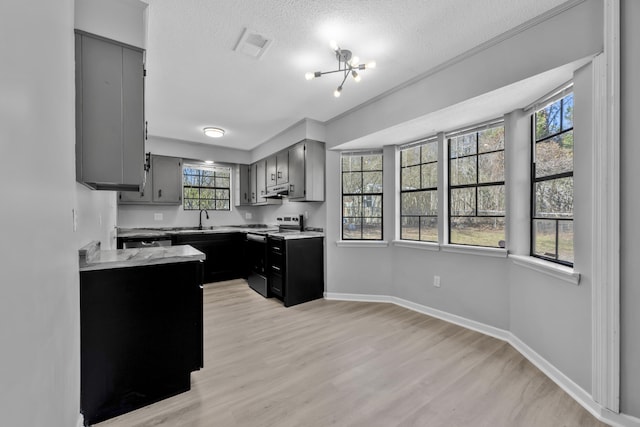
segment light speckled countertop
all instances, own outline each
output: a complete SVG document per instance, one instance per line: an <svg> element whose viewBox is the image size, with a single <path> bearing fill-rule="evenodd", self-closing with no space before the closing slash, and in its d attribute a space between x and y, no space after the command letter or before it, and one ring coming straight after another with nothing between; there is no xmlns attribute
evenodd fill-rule
<svg viewBox="0 0 640 427"><path fill-rule="evenodd" d="M174 235L207 234L226 233L239 233L258 232L262 233L266 232L268 236L288 239L298 239L305 238L324 237L324 233L320 231L294 231L282 232L278 231L278 226L255 227L229 226L216 226L212 227L207 227L200 230L196 228L119 228L117 234L118 238L159 238L163 237L170 238Z"/></svg>
<svg viewBox="0 0 640 427"><path fill-rule="evenodd" d="M80 272L108 269L133 267L203 260L205 259L205 254L189 245L183 245L163 247L134 248L130 249L106 250L100 250L100 246L99 242L93 242L80 250Z"/></svg>

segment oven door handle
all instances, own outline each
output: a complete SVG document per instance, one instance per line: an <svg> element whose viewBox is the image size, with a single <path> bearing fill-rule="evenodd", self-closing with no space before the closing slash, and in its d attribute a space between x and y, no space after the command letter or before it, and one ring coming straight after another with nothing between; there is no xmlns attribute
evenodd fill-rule
<svg viewBox="0 0 640 427"><path fill-rule="evenodd" d="M248 233L245 238L249 241L264 242L262 243L266 242L266 236L262 235L252 234Z"/></svg>

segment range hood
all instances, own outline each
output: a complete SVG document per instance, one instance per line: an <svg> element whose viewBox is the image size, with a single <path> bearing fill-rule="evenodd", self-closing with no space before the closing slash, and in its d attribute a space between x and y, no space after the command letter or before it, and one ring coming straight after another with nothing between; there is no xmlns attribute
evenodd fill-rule
<svg viewBox="0 0 640 427"><path fill-rule="evenodd" d="M267 194L263 197L268 198L280 198L287 197L289 193L289 185L287 184L282 184L280 185L272 186L267 188Z"/></svg>

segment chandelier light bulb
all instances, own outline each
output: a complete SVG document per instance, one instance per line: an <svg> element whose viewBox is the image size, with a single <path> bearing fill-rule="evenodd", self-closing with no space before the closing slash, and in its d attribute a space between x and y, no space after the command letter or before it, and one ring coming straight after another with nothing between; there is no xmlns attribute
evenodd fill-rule
<svg viewBox="0 0 640 427"><path fill-rule="evenodd" d="M305 79L307 80L311 80L315 78L315 73L313 72L307 72L305 75Z"/></svg>
<svg viewBox="0 0 640 427"><path fill-rule="evenodd" d="M334 92L334 97L339 98L341 94L342 88L342 86L339 86Z"/></svg>
<svg viewBox="0 0 640 427"><path fill-rule="evenodd" d="M350 65L355 66L357 66L358 65L360 60L358 56L353 56L350 62Z"/></svg>
<svg viewBox="0 0 640 427"><path fill-rule="evenodd" d="M367 64L366 63L366 68L369 69L377 68L376 67L376 62L374 61L372 61Z"/></svg>
<svg viewBox="0 0 640 427"><path fill-rule="evenodd" d="M331 48L331 49L335 51L339 49L337 42L335 40L331 40L329 44Z"/></svg>
<svg viewBox="0 0 640 427"><path fill-rule="evenodd" d="M360 82L361 80L361 76L354 70L353 69L351 74L356 82Z"/></svg>

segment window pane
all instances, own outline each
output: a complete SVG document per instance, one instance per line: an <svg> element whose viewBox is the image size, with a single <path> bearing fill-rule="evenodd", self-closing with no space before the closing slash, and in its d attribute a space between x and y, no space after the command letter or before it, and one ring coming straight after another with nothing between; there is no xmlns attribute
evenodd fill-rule
<svg viewBox="0 0 640 427"><path fill-rule="evenodd" d="M361 220L360 218L343 218L343 239L361 239L362 235Z"/></svg>
<svg viewBox="0 0 640 427"><path fill-rule="evenodd" d="M198 201L193 199L185 199L184 202L184 209L187 210L194 210L198 208Z"/></svg>
<svg viewBox="0 0 640 427"><path fill-rule="evenodd" d="M214 177L210 176L202 176L200 180L199 186L209 187L213 187L214 185Z"/></svg>
<svg viewBox="0 0 640 427"><path fill-rule="evenodd" d="M562 130L566 130L572 128L573 128L573 118L574 96L572 92L571 94L566 96L562 101L563 107L563 121Z"/></svg>
<svg viewBox="0 0 640 427"><path fill-rule="evenodd" d="M426 188L437 187L437 163L426 164L422 165L422 184L421 188Z"/></svg>
<svg viewBox="0 0 640 427"><path fill-rule="evenodd" d="M363 193L382 193L382 172L362 172L363 186Z"/></svg>
<svg viewBox="0 0 640 427"><path fill-rule="evenodd" d="M543 177L573 171L573 131L572 130L552 138L535 144L535 160L536 158L535 173L536 177Z"/></svg>
<svg viewBox="0 0 640 427"><path fill-rule="evenodd" d="M215 170L215 176L221 178L230 178L230 171L228 168L222 169L224 168L219 168Z"/></svg>
<svg viewBox="0 0 640 427"><path fill-rule="evenodd" d="M433 141L422 145L421 162L423 163L436 162L438 159L437 154L438 156L438 145L437 141Z"/></svg>
<svg viewBox="0 0 640 427"><path fill-rule="evenodd" d="M534 216L548 218L572 218L573 214L573 177L568 177L539 182L535 183L535 209Z"/></svg>
<svg viewBox="0 0 640 427"><path fill-rule="evenodd" d="M559 100L539 111L535 115L535 120L536 124L535 135L536 140L539 140L560 132L561 128L561 100Z"/></svg>
<svg viewBox="0 0 640 427"><path fill-rule="evenodd" d="M420 220L420 240L423 241L438 242L438 221L437 217L421 217Z"/></svg>
<svg viewBox="0 0 640 427"><path fill-rule="evenodd" d="M574 262L574 236L573 221L560 220L558 223L558 259L564 261L572 263Z"/></svg>
<svg viewBox="0 0 640 427"><path fill-rule="evenodd" d="M409 148L401 151L401 166L409 166L416 165L420 163L420 146Z"/></svg>
<svg viewBox="0 0 640 427"><path fill-rule="evenodd" d="M200 209L214 209L215 206L214 201L215 200L210 200L200 199Z"/></svg>
<svg viewBox="0 0 640 427"><path fill-rule="evenodd" d="M370 195L368 196L363 196L362 200L363 214L364 217L382 217L382 195Z"/></svg>
<svg viewBox="0 0 640 427"><path fill-rule="evenodd" d="M480 183L499 182L504 181L504 151L499 151L493 153L478 155L478 161L479 173L478 178Z"/></svg>
<svg viewBox="0 0 640 427"><path fill-rule="evenodd" d="M363 218L362 227L362 239L369 239L382 240L382 223L380 218Z"/></svg>
<svg viewBox="0 0 640 427"><path fill-rule="evenodd" d="M218 200L215 203L217 211L218 210L229 210L229 200Z"/></svg>
<svg viewBox="0 0 640 427"><path fill-rule="evenodd" d="M401 172L402 190L411 190L420 188L420 165L416 166L401 168Z"/></svg>
<svg viewBox="0 0 640 427"><path fill-rule="evenodd" d="M362 156L342 156L342 171L346 172L353 171L360 171L362 167L361 162Z"/></svg>
<svg viewBox="0 0 640 427"><path fill-rule="evenodd" d="M478 187L478 210L477 214L480 216L485 216L489 215L493 216L497 215L501 216L505 216L505 196L504 185L497 185L499 186Z"/></svg>
<svg viewBox="0 0 640 427"><path fill-rule="evenodd" d="M343 217L362 217L362 196L343 196Z"/></svg>
<svg viewBox="0 0 640 427"><path fill-rule="evenodd" d="M215 190L215 198L218 199L227 199L227 201L230 197L229 196L229 190Z"/></svg>
<svg viewBox="0 0 640 427"><path fill-rule="evenodd" d="M183 184L186 185L198 185L199 183L199 177L196 175L184 174L183 177Z"/></svg>
<svg viewBox="0 0 640 427"><path fill-rule="evenodd" d="M202 188L200 191L200 198L203 199L213 199L214 197L214 191L215 190Z"/></svg>
<svg viewBox="0 0 640 427"><path fill-rule="evenodd" d="M451 215L454 216L467 216L476 215L476 188L463 188L461 189L451 189L450 193Z"/></svg>
<svg viewBox="0 0 640 427"><path fill-rule="evenodd" d="M184 198L190 198L197 199L199 196L199 189L195 188L184 188Z"/></svg>
<svg viewBox="0 0 640 427"><path fill-rule="evenodd" d="M504 126L500 126L481 131L479 134L478 149L479 153L501 150L504 149Z"/></svg>
<svg viewBox="0 0 640 427"><path fill-rule="evenodd" d="M382 154L378 154L374 155L363 156L362 159L363 166L363 170L367 170L372 171L370 170L382 171Z"/></svg>
<svg viewBox="0 0 640 427"><path fill-rule="evenodd" d="M229 178L220 178L216 177L215 180L215 186L219 188L228 188L230 187L230 183Z"/></svg>
<svg viewBox="0 0 640 427"><path fill-rule="evenodd" d="M472 154L476 154L476 138L477 136L475 132L469 134L458 136L450 139L450 157L453 158L470 155Z"/></svg>
<svg viewBox="0 0 640 427"><path fill-rule="evenodd" d="M462 217L451 217L450 241L454 244L458 244L493 247L505 247L505 219L501 217L496 218Z"/></svg>
<svg viewBox="0 0 640 427"><path fill-rule="evenodd" d="M401 207L401 215L437 215L437 190L431 190L429 191L424 191L405 193L402 194Z"/></svg>
<svg viewBox="0 0 640 427"><path fill-rule="evenodd" d="M477 179L476 174L476 158L475 156L469 157L457 159L452 159L450 162L450 185L456 185L475 184Z"/></svg>
<svg viewBox="0 0 640 427"><path fill-rule="evenodd" d="M401 220L400 238L406 240L419 240L420 236L419 235L419 217L415 216L410 217L402 217Z"/></svg>
<svg viewBox="0 0 640 427"><path fill-rule="evenodd" d="M362 173L358 172L353 173L342 173L343 183L342 192L346 194L358 194L362 193Z"/></svg>
<svg viewBox="0 0 640 427"><path fill-rule="evenodd" d="M534 220L533 223L534 230L533 235L533 242L534 254L539 256L550 257L556 259L556 220Z"/></svg>

